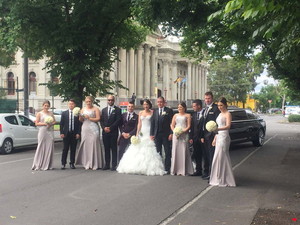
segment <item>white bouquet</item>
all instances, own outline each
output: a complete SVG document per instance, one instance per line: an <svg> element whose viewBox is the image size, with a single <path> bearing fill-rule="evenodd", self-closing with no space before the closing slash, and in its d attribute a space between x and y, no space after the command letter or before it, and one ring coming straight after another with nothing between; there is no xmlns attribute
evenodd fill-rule
<svg viewBox="0 0 300 225"><path fill-rule="evenodd" d="M134 136L136 135L132 136L130 140L133 145L136 145L140 143L140 139L136 136Z"/></svg>
<svg viewBox="0 0 300 225"><path fill-rule="evenodd" d="M74 116L78 116L80 112L80 108L79 107L75 107L72 111Z"/></svg>
<svg viewBox="0 0 300 225"><path fill-rule="evenodd" d="M173 132L178 138L183 132L183 131L182 127L175 127L173 131Z"/></svg>
<svg viewBox="0 0 300 225"><path fill-rule="evenodd" d="M217 130L218 126L217 126L216 122L211 120L212 121L207 122L205 128L206 126L206 130L209 132L212 132Z"/></svg>
<svg viewBox="0 0 300 225"><path fill-rule="evenodd" d="M54 119L53 121L53 117L49 116L47 116L44 121L46 124L50 124L53 123Z"/></svg>

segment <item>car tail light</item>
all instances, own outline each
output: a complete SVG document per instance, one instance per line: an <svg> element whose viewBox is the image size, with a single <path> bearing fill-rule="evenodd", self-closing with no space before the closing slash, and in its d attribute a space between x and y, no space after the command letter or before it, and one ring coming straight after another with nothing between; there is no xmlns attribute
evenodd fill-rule
<svg viewBox="0 0 300 225"><path fill-rule="evenodd" d="M2 133L2 124L0 124L0 133Z"/></svg>

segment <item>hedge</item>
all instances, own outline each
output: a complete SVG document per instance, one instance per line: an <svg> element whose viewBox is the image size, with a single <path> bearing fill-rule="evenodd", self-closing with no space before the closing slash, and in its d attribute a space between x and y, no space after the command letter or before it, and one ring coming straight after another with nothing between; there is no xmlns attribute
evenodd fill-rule
<svg viewBox="0 0 300 225"><path fill-rule="evenodd" d="M300 115L289 115L288 120L290 122L300 122Z"/></svg>

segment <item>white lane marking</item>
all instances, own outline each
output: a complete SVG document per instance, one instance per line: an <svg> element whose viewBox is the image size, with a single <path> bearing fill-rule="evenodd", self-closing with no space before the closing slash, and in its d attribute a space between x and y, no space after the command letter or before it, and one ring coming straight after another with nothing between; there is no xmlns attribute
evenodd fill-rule
<svg viewBox="0 0 300 225"><path fill-rule="evenodd" d="M35 158L33 157L29 158L27 158L16 160L4 162L0 163L0 165L4 165L14 163L25 161L29 160L33 160ZM57 155L62 153L54 153L54 155Z"/></svg>
<svg viewBox="0 0 300 225"><path fill-rule="evenodd" d="M180 208L175 211L168 217L159 223L158 225L166 225L170 223L172 221L178 216L182 213L184 212L191 206L201 198L213 188L215 187L213 186L209 186L206 188L194 198L188 202ZM252 152L248 155L239 163L233 167L233 171L241 165L254 154L263 146L259 146L261 147L258 147ZM277 134L267 140L264 144L268 143L270 140L277 136Z"/></svg>

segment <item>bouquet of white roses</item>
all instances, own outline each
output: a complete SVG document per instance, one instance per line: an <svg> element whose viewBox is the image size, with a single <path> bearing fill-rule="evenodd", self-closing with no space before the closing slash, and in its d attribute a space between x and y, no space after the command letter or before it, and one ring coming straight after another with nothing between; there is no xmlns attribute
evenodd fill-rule
<svg viewBox="0 0 300 225"><path fill-rule="evenodd" d="M132 136L130 140L133 145L136 145L140 143L140 139L136 136L134 136L136 135Z"/></svg>
<svg viewBox="0 0 300 225"><path fill-rule="evenodd" d="M173 131L173 132L178 138L183 132L183 131L182 127L175 127Z"/></svg>
<svg viewBox="0 0 300 225"><path fill-rule="evenodd" d="M46 124L50 124L53 123L54 119L53 121L53 117L49 116L47 116L44 121Z"/></svg>
<svg viewBox="0 0 300 225"><path fill-rule="evenodd" d="M78 116L80 112L80 108L79 107L75 107L72 111L74 116Z"/></svg>
<svg viewBox="0 0 300 225"><path fill-rule="evenodd" d="M207 122L206 125L206 129L208 132L212 132L217 130L218 126L217 126L216 122L211 120L212 121Z"/></svg>

